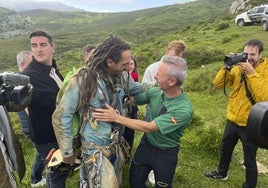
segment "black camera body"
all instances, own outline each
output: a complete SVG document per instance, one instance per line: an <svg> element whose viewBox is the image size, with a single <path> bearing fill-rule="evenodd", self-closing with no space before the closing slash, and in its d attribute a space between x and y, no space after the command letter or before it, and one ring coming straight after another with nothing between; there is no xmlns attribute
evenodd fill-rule
<svg viewBox="0 0 268 188"><path fill-rule="evenodd" d="M225 65L229 66L230 67L237 64L237 63L242 62L246 62L246 61L248 58L248 54L244 52L240 53L239 53L232 55L225 56L224 61Z"/></svg>
<svg viewBox="0 0 268 188"><path fill-rule="evenodd" d="M22 110L28 106L31 100L32 94L32 86L30 83L30 79L28 76L16 73L9 72L5 72L0 74L0 105L2 105L6 107L8 111L12 111L16 112Z"/></svg>
<svg viewBox="0 0 268 188"><path fill-rule="evenodd" d="M30 103L32 96L32 86L30 83L30 78L27 76L21 74L9 72L0 73L0 137L1 137L0 141L1 145L0 154L2 156L0 160L2 169L4 170L3 173L8 175L5 177L15 177L12 171L16 171L21 182L25 174L26 168L21 145L13 129L8 112L17 112L22 110L26 108ZM4 187L8 187L9 181L4 182ZM1 186L3 183L1 181Z"/></svg>

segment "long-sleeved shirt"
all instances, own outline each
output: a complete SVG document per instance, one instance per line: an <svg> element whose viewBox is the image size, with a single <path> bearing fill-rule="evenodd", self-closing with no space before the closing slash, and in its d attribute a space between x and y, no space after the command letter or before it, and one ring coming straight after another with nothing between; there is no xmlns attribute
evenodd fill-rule
<svg viewBox="0 0 268 188"><path fill-rule="evenodd" d="M227 87L231 86L231 88L228 105L227 110L227 119L235 123L240 126L246 126L247 121L250 110L252 106L251 102L246 95L246 91L244 82L241 82L241 78L242 70L240 66L234 66L231 71L227 71L226 78L224 78L225 74L224 68L221 68L217 74L214 80L214 86L218 88L223 88L225 84ZM249 90L254 98L255 102L260 102L268 100L268 58L262 58L259 63L255 69L255 74L246 74L246 79Z"/></svg>

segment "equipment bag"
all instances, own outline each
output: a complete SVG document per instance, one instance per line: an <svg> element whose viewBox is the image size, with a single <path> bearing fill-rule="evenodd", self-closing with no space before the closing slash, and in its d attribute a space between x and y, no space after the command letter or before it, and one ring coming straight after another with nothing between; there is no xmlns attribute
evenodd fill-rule
<svg viewBox="0 0 268 188"><path fill-rule="evenodd" d="M268 101L263 102L257 103L253 105L248 118L246 131L247 137L249 141L250 142L262 148L268 149Z"/></svg>

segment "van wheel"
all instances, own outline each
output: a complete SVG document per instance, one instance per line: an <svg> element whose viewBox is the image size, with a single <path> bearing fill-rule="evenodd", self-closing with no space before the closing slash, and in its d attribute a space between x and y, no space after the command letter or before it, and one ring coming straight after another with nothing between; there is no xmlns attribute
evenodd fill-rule
<svg viewBox="0 0 268 188"><path fill-rule="evenodd" d="M263 31L267 31L268 29L268 23L267 22L263 22L262 25L262 27Z"/></svg>
<svg viewBox="0 0 268 188"><path fill-rule="evenodd" d="M243 19L239 19L237 22L237 25L240 27L244 26L244 24L245 24Z"/></svg>

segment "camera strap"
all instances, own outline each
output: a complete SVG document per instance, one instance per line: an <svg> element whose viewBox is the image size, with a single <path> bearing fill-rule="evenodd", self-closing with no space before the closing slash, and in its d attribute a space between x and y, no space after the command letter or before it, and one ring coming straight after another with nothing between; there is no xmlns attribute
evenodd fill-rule
<svg viewBox="0 0 268 188"><path fill-rule="evenodd" d="M249 90L247 83L246 76L245 78L245 73L241 73L241 76L244 82L246 91L246 95L249 99L252 105L254 105L256 103L255 100L254 100L252 95L250 91Z"/></svg>
<svg viewBox="0 0 268 188"><path fill-rule="evenodd" d="M245 78L245 73L241 73L241 78L240 83L242 83L244 81L246 91L246 95L249 99L252 105L254 105L256 103L255 100L254 100L252 95L250 91L249 90L247 83L246 76ZM224 83L224 93L226 97L226 71L228 70L225 70Z"/></svg>

